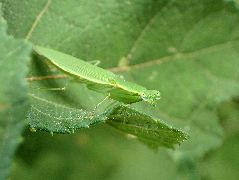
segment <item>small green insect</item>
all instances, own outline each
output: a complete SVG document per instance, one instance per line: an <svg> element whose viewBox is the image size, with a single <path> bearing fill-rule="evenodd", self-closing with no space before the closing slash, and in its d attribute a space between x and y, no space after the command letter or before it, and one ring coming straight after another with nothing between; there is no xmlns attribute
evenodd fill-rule
<svg viewBox="0 0 239 180"><path fill-rule="evenodd" d="M71 76L75 77L78 81L86 84L89 89L103 93L107 93L110 98L124 103L129 104L141 101L145 101L151 104L153 104L160 99L160 92L156 90L148 90L144 87L141 86L134 83L129 82L125 80L120 76L89 63L69 55L62 53L58 51L38 46L37 45L34 49L37 54L46 59L52 64L62 71Z"/></svg>

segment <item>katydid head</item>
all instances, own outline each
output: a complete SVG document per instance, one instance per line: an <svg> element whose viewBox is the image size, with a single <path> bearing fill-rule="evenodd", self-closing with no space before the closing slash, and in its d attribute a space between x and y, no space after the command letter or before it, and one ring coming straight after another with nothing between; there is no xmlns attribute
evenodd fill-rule
<svg viewBox="0 0 239 180"><path fill-rule="evenodd" d="M156 90L148 90L144 91L141 95L141 99L142 97L143 101L145 101L151 104L155 104L156 101L160 99L160 92Z"/></svg>

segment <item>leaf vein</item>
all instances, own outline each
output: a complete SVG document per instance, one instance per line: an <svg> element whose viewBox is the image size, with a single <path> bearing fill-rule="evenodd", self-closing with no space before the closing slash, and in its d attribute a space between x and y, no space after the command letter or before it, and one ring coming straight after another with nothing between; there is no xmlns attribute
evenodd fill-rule
<svg viewBox="0 0 239 180"><path fill-rule="evenodd" d="M148 22L143 29L139 34L135 41L134 42L131 48L126 56L126 59L129 61L131 59L132 55L135 51L137 46L145 34L151 26L155 21L158 16L166 9L167 9L167 7L175 0L172 0L166 4L162 9L159 9L159 10L155 15L150 18Z"/></svg>
<svg viewBox="0 0 239 180"><path fill-rule="evenodd" d="M119 67L114 67L107 69L113 72L127 72L133 69L139 69L149 67L154 65L158 65L166 62L176 60L183 57L186 58L191 58L195 57L199 55L206 54L214 52L228 48L231 48L232 44L232 43L237 42L239 41L239 39L235 39L235 40L226 41L226 42L215 44L211 46L195 50L196 51L186 52L179 53L181 52L179 52L175 54L167 56L164 56L158 59L150 60L142 63L125 66ZM194 60L196 60L195 58Z"/></svg>
<svg viewBox="0 0 239 180"><path fill-rule="evenodd" d="M27 40L29 40L31 38L32 34L39 23L42 17L47 11L52 1L53 0L48 0L43 8L36 17L36 18L27 34L25 38Z"/></svg>
<svg viewBox="0 0 239 180"><path fill-rule="evenodd" d="M31 97L43 102L53 105L56 107L61 107L62 108L69 109L77 111L79 111L79 109L69 107L55 103L46 99L44 99L33 94L28 93L30 94L27 95L31 96Z"/></svg>

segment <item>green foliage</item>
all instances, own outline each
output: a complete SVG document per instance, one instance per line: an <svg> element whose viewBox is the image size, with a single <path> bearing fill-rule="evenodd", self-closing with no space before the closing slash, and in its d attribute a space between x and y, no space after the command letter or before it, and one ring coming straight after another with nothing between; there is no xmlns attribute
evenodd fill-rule
<svg viewBox="0 0 239 180"><path fill-rule="evenodd" d="M80 128L89 128L89 126L98 122L104 122L107 118L106 113L96 114L96 113L92 111L92 112L81 109L77 109L68 107L36 96L32 94L29 96L32 98L32 102L31 109L28 116L29 123L31 128L36 129L40 129L48 131L52 133L56 132L59 133L72 133L76 130Z"/></svg>
<svg viewBox="0 0 239 180"><path fill-rule="evenodd" d="M26 100L27 96L26 81L25 83L24 77L26 76L27 70L26 66L29 59L31 50L29 45L25 41L16 40L5 33L7 28L6 23L0 15L0 83L1 81L0 90L0 163L0 179L5 179L9 174L10 168L10 164L14 153L17 146L21 140L21 132L24 126L24 121L27 108L27 104Z"/></svg>
<svg viewBox="0 0 239 180"><path fill-rule="evenodd" d="M81 128L89 128L90 125L95 124L101 122L106 122L116 128L124 132L134 135L144 142L155 148L161 145L172 148L174 144L181 143L185 138L185 134L161 122L153 117L147 115L124 105L114 105L102 112L93 111L89 111L82 109L76 109L64 106L30 94L32 101L31 109L28 117L30 125L33 130L38 129L42 129L47 131L59 133L72 133Z"/></svg>
<svg viewBox="0 0 239 180"><path fill-rule="evenodd" d="M238 176L236 159L238 142L238 103L236 99L239 94L239 41L239 13L237 0L190 0L186 1L124 0L120 1L112 0L89 1L85 0L74 1L38 0L29 1L2 0L3 14L8 24L8 33L17 38L24 38L36 45L52 48L88 61L99 59L101 62L100 66L123 76L128 80L144 86L148 89L156 89L160 91L162 98L155 107L143 103L139 103L128 106L116 106L108 107L110 102L103 103L96 112L92 114L94 107L105 98L101 94L88 90L85 86L65 78L36 81L29 81L29 88L31 109L28 115L32 127L36 127L50 131L69 132L79 128L91 126L91 129L81 129L76 135L56 135L52 137L39 132L34 135L30 133L19 150L15 169L12 175L14 179L38 179L43 175L45 179L108 179L196 179L204 178L213 179L233 179ZM174 150L159 149L158 155L135 141L124 138L105 125L99 126L101 122L105 122L122 131L138 136L138 139L152 146L151 141L168 146L168 137L173 145L178 141L174 134L183 135L175 129L181 129L189 134L189 139ZM51 76L59 75L60 72L33 56L28 77ZM0 77L6 79L11 72L4 68ZM49 91L43 89L65 87L67 91ZM34 156L28 159L29 152L35 152ZM172 124L174 130L164 124ZM18 88L9 86L0 86L6 88ZM160 131L164 127L168 132ZM70 124L65 117L71 119ZM38 139L40 144L34 144ZM165 123L158 121L161 118ZM224 166L231 167L225 170ZM99 125L93 128L93 124ZM82 117L80 122L78 116Z"/></svg>
<svg viewBox="0 0 239 180"><path fill-rule="evenodd" d="M162 123L158 120L152 117L124 105L125 106L118 106L112 109L109 116L108 117L107 123L116 128L124 132L134 135L140 139L142 141L155 148L156 148L161 145L172 148L174 144L178 144L186 139L185 134L180 131L166 125Z"/></svg>
<svg viewBox="0 0 239 180"><path fill-rule="evenodd" d="M213 152L204 157L205 158L198 163L198 168L200 172L205 179L216 179L221 180L226 179L237 179L238 175L239 158L238 158L237 154L239 146L239 127L238 123L239 111L238 112L239 107L239 103L238 98L231 101L221 103L217 110L221 124L224 129L224 141L222 146L217 149Z"/></svg>

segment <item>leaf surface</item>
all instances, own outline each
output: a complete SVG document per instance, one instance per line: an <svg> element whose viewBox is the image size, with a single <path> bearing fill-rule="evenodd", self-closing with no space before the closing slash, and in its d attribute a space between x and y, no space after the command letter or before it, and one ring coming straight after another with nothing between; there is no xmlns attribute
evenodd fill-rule
<svg viewBox="0 0 239 180"><path fill-rule="evenodd" d="M82 128L89 128L90 125L95 124L98 122L104 122L107 118L105 114L103 113L99 115L92 111L92 112L86 110L73 108L65 106L55 102L44 99L33 94L30 95L30 96L32 100L31 109L28 115L28 120L31 128L35 129L39 129L48 131L52 133L56 132L57 133L72 133L76 130Z"/></svg>
<svg viewBox="0 0 239 180"><path fill-rule="evenodd" d="M18 144L21 142L21 133L23 128L25 124L24 121L27 109L27 92L26 83L24 79L27 73L27 64L30 59L31 48L27 43L22 40L16 40L6 34L7 26L5 21L0 15L0 83L1 81L0 90L0 163L0 179L5 179L9 176L11 161Z"/></svg>
<svg viewBox="0 0 239 180"><path fill-rule="evenodd" d="M161 121L151 116L128 107L129 106L121 105L123 106L118 106L113 109L108 117L107 123L116 128L124 132L128 133L137 137L142 141L147 144L151 147L153 148L157 148L159 146L163 146L171 148L173 148L173 145L178 144L179 144L185 140L186 140L186 135L182 132L165 124Z"/></svg>

